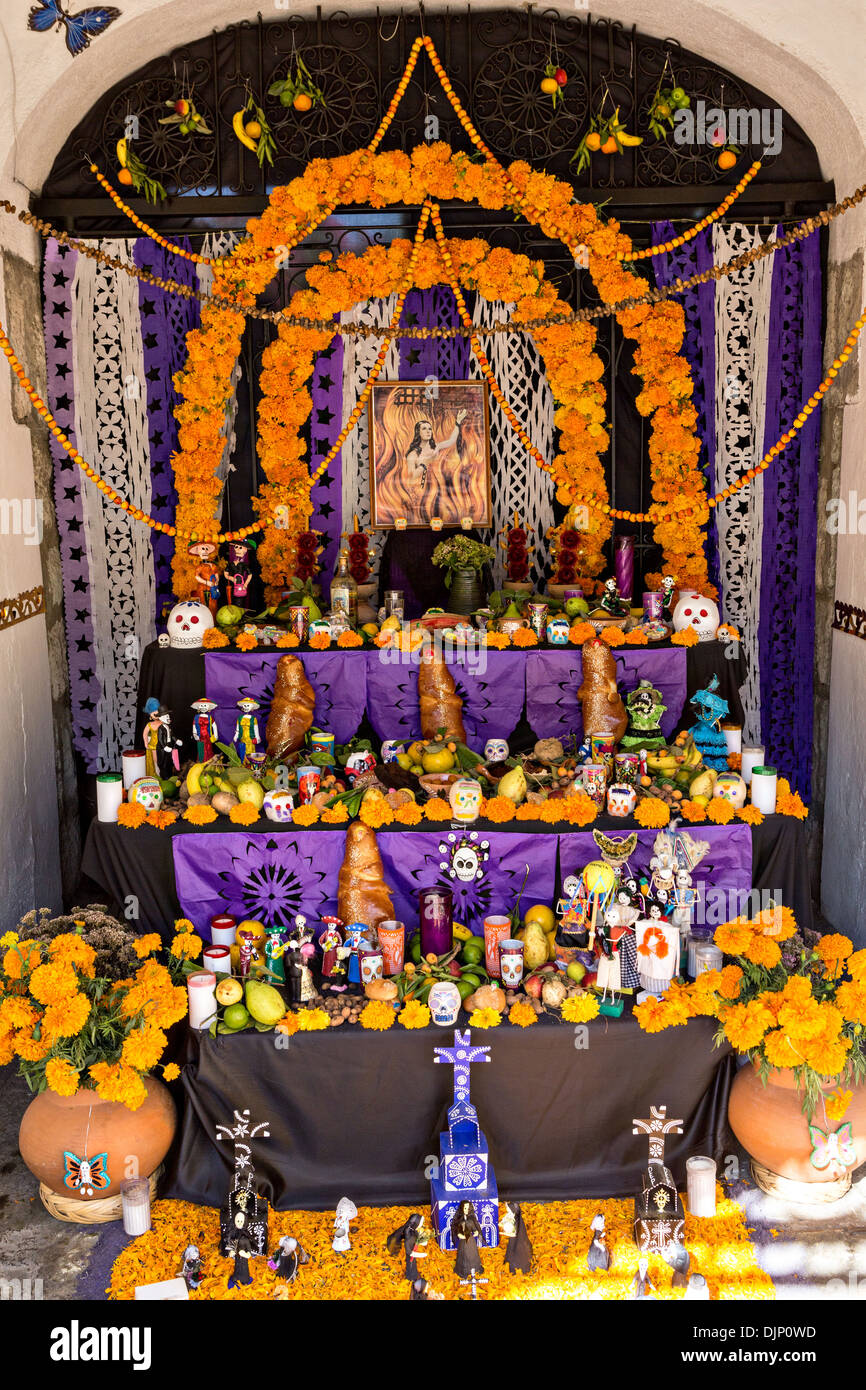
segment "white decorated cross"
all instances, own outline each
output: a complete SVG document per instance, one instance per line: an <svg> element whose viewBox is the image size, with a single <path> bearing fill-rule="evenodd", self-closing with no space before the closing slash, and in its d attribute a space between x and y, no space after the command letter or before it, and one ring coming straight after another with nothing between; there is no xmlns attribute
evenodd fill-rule
<svg viewBox="0 0 866 1390"><path fill-rule="evenodd" d="M650 1106L651 1116L649 1120L633 1119L633 1134L645 1133L649 1140L649 1161L664 1161L665 1137L668 1133L683 1134L682 1119L666 1120L666 1106L656 1107Z"/></svg>
<svg viewBox="0 0 866 1390"><path fill-rule="evenodd" d="M471 1033L468 1029L465 1033L455 1030L453 1048L435 1047L434 1063L451 1064L454 1068L454 1101L468 1104L470 1093L470 1067L475 1062L490 1062L490 1046L471 1046Z"/></svg>
<svg viewBox="0 0 866 1390"><path fill-rule="evenodd" d="M217 1124L216 1129L216 1140L229 1139L234 1142L234 1159L236 1175L241 1175L246 1168L252 1169L250 1145L243 1141L257 1137L269 1137L268 1121L260 1122L251 1127L249 1108L242 1111L234 1110L235 1125Z"/></svg>

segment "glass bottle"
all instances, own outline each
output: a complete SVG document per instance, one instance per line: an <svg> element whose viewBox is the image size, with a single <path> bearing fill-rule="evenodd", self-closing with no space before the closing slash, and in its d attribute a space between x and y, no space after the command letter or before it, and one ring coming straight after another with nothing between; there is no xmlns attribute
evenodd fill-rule
<svg viewBox="0 0 866 1390"><path fill-rule="evenodd" d="M331 614L342 612L352 627L357 627L358 605L357 585L348 568L349 557L347 550L341 550L338 567L332 579L330 591Z"/></svg>

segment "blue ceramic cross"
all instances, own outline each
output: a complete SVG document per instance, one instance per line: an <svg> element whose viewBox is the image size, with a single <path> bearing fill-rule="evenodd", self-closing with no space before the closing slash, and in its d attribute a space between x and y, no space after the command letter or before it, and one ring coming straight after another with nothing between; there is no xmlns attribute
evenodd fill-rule
<svg viewBox="0 0 866 1390"><path fill-rule="evenodd" d="M455 1030L453 1048L434 1048L435 1055L434 1063L451 1064L454 1068L454 1102L469 1103L470 1089L470 1066L476 1062L490 1062L490 1046L471 1046L471 1034L468 1029L465 1033Z"/></svg>

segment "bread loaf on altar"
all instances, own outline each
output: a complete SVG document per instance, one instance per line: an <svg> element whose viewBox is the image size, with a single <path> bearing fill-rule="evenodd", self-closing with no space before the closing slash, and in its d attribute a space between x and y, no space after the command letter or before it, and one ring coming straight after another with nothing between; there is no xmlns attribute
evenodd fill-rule
<svg viewBox="0 0 866 1390"><path fill-rule="evenodd" d="M466 736L462 720L462 701L456 693L455 682L440 652L432 651L423 651L419 665L418 680L421 732L423 740L435 739L439 734L440 729L444 729L443 739L466 742Z"/></svg>
<svg viewBox="0 0 866 1390"><path fill-rule="evenodd" d="M278 661L273 699L266 727L267 752L270 757L283 757L300 749L312 724L315 705L315 694L306 676L302 662L295 655L284 655Z"/></svg>
<svg viewBox="0 0 866 1390"><path fill-rule="evenodd" d="M627 715L617 687L615 660L608 644L597 637L584 643L582 649L582 682L577 692L582 704L584 737L601 736L619 742L627 725Z"/></svg>
<svg viewBox="0 0 866 1390"><path fill-rule="evenodd" d="M338 878L338 916L347 924L359 922L374 928L382 920L393 920L394 914L392 899L384 878L383 868L374 830L360 821L353 821L347 827L344 857Z"/></svg>

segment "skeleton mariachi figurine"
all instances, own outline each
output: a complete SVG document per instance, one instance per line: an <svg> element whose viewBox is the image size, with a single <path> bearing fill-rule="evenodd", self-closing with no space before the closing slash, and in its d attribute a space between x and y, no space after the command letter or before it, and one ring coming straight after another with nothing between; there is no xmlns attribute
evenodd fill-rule
<svg viewBox="0 0 866 1390"><path fill-rule="evenodd" d="M218 552L218 546L212 541L200 540L188 545L188 554L196 558L199 562L196 566L195 583L199 600L210 609L211 614L215 615L219 606L219 571L215 563Z"/></svg>
<svg viewBox="0 0 866 1390"><path fill-rule="evenodd" d="M228 563L225 573L227 603L245 607L252 576L249 551L255 548L255 542L244 540L242 541L233 541L228 544Z"/></svg>
<svg viewBox="0 0 866 1390"><path fill-rule="evenodd" d="M620 596L616 579L612 578L606 581L604 585L604 593L600 601L600 606L610 617L627 617L629 613L629 604Z"/></svg>
<svg viewBox="0 0 866 1390"><path fill-rule="evenodd" d="M192 733L197 746L197 759L201 762L209 761L213 755L213 743L218 739L218 727L212 715L213 710L217 708L217 703L204 697L192 703L191 708L196 712L192 725Z"/></svg>
<svg viewBox="0 0 866 1390"><path fill-rule="evenodd" d="M236 702L242 713L237 717L233 740L242 763L249 757L257 753L260 736L259 726L254 712L260 708L259 703L250 697L245 697Z"/></svg>

